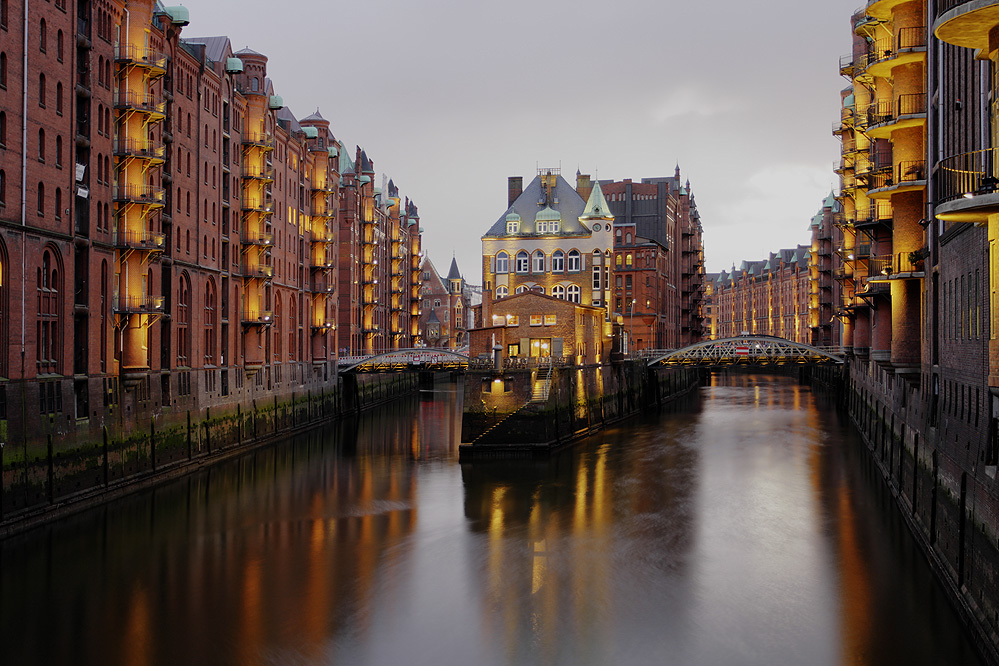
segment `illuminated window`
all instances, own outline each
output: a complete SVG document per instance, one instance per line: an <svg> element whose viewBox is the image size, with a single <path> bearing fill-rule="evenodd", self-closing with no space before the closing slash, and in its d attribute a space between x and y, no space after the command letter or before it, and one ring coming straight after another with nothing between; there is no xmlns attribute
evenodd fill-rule
<svg viewBox="0 0 999 666"><path fill-rule="evenodd" d="M568 254L568 272L579 272L581 269L581 260L580 253L576 250L571 250Z"/></svg>
<svg viewBox="0 0 999 666"><path fill-rule="evenodd" d="M506 315L506 326L519 326L519 316L515 315Z"/></svg>
<svg viewBox="0 0 999 666"><path fill-rule="evenodd" d="M545 254L539 250L534 253L533 260L533 273L541 273L545 272Z"/></svg>
<svg viewBox="0 0 999 666"><path fill-rule="evenodd" d="M526 251L519 251L516 256L516 272L523 274L528 272L528 263L529 265L528 255Z"/></svg>
<svg viewBox="0 0 999 666"><path fill-rule="evenodd" d="M544 322L544 315L540 314L531 314L530 317L530 326L542 326Z"/></svg>
<svg viewBox="0 0 999 666"><path fill-rule="evenodd" d="M581 291L579 285L569 285L567 292L568 300L575 303L581 303Z"/></svg>
<svg viewBox="0 0 999 666"><path fill-rule="evenodd" d="M506 223L506 232L509 234L515 234L519 233L520 227L520 220L508 220Z"/></svg>
<svg viewBox="0 0 999 666"><path fill-rule="evenodd" d="M507 286L499 286L496 291L496 298L502 298L507 297L509 294Z"/></svg>
<svg viewBox="0 0 999 666"><path fill-rule="evenodd" d="M633 265L633 256L631 253L627 253L625 260L625 263L626 267L631 268Z"/></svg>
<svg viewBox="0 0 999 666"><path fill-rule="evenodd" d="M554 314L544 314L544 325L547 326L555 325L557 322L557 316Z"/></svg>
<svg viewBox="0 0 999 666"><path fill-rule="evenodd" d="M556 285L552 287L552 291L551 295L556 298L565 299L566 291L564 285Z"/></svg>
<svg viewBox="0 0 999 666"><path fill-rule="evenodd" d="M516 294L520 294L525 292L529 290L528 289L525 285L521 285L516 288L515 292Z"/></svg>
<svg viewBox="0 0 999 666"><path fill-rule="evenodd" d="M561 273L565 271L565 256L563 250L557 250L552 254L551 263L551 271L554 273Z"/></svg>

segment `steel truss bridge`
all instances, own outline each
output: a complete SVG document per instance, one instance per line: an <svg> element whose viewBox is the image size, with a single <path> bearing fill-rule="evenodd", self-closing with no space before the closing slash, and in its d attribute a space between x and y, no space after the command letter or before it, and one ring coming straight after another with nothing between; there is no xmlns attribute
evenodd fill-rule
<svg viewBox="0 0 999 666"><path fill-rule="evenodd" d="M467 368L469 360L468 347L454 351L442 349L420 348L400 349L372 355L340 357L338 367L340 372L364 373L379 372L456 370Z"/></svg>
<svg viewBox="0 0 999 666"><path fill-rule="evenodd" d="M843 356L836 353L839 349L823 349L773 336L748 335L701 342L680 349L655 351L646 355L649 365L692 366L710 367L749 366L814 365L821 364L843 364Z"/></svg>

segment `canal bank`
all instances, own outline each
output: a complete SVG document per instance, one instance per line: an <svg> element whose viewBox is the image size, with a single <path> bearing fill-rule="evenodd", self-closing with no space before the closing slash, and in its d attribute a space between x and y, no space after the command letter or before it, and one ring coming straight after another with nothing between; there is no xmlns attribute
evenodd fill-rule
<svg viewBox="0 0 999 666"><path fill-rule="evenodd" d="M420 390L420 373L342 375L338 377L334 387L321 391L296 391L262 400L251 399L227 405L177 411L162 409L142 424L135 423L126 428L110 425L102 428L100 439L61 441L48 435L42 439L25 436L13 438L16 443L0 446L0 538L179 477L295 433L320 427Z"/></svg>
<svg viewBox="0 0 999 666"><path fill-rule="evenodd" d="M529 363L510 363L499 371L489 365L471 366L466 376L460 454L461 460L546 456L558 449L596 432L607 425L636 414L645 409L659 407L686 394L700 384L705 372L695 368L649 367L643 359L590 365L573 365L550 358L532 358Z"/></svg>
<svg viewBox="0 0 999 666"><path fill-rule="evenodd" d="M979 397L947 388L943 395L922 383L893 374L877 364L859 362L853 358L847 369L842 400L849 418L866 445L872 465L876 468L925 555L971 630L978 648L991 664L999 664L999 500L996 489L996 444L998 435L995 419L978 413Z"/></svg>

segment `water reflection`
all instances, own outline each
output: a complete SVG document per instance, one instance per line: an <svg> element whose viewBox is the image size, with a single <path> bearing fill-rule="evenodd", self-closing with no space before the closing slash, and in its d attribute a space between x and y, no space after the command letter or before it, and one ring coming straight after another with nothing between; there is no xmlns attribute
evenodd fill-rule
<svg viewBox="0 0 999 666"><path fill-rule="evenodd" d="M966 639L856 443L829 406L789 379L762 376L720 376L673 410L624 422L549 460L459 465L460 395L451 383L323 432L310 434L0 544L0 660L14 664L687 664L977 664Z"/></svg>

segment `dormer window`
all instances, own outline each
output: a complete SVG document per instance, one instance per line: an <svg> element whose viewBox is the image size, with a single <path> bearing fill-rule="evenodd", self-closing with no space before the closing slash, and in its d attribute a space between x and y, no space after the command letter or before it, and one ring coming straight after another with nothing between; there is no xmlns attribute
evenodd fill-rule
<svg viewBox="0 0 999 666"><path fill-rule="evenodd" d="M506 232L509 234L514 234L519 233L520 229L520 220L508 220L506 223Z"/></svg>

